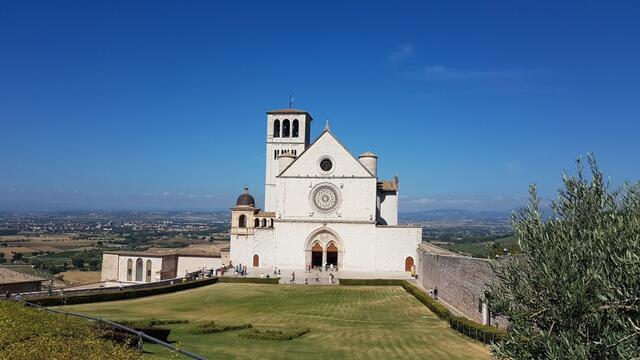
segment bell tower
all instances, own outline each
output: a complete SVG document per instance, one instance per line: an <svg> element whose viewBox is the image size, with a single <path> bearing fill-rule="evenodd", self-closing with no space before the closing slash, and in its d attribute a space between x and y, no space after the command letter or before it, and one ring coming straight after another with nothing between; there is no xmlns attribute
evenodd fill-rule
<svg viewBox="0 0 640 360"><path fill-rule="evenodd" d="M279 157L282 154L289 154L297 157L309 146L310 140L310 127L312 118L307 111L289 108L267 112L266 166L264 211L275 211L276 177L280 174Z"/></svg>

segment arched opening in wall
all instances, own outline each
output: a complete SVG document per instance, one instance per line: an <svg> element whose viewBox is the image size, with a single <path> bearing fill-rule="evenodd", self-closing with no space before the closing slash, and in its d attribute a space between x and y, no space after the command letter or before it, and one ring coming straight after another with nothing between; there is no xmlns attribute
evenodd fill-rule
<svg viewBox="0 0 640 360"><path fill-rule="evenodd" d="M135 277L135 281L142 281L143 279L143 260L140 258L139 257L136 261Z"/></svg>
<svg viewBox="0 0 640 360"><path fill-rule="evenodd" d="M267 227L267 221L266 219L262 219L262 227Z"/></svg>
<svg viewBox="0 0 640 360"><path fill-rule="evenodd" d="M323 255L323 250L322 246L318 243L316 242L313 246L311 250L311 266L315 268L316 267L322 267Z"/></svg>
<svg viewBox="0 0 640 360"><path fill-rule="evenodd" d="M285 119L282 124L282 137L289 137L290 135L290 123L288 119Z"/></svg>
<svg viewBox="0 0 640 360"><path fill-rule="evenodd" d="M254 254L253 259L253 267L259 267L259 256L256 254Z"/></svg>
<svg viewBox="0 0 640 360"><path fill-rule="evenodd" d="M146 263L146 271L145 282L151 282L152 270L152 262L151 260L147 260Z"/></svg>
<svg viewBox="0 0 640 360"><path fill-rule="evenodd" d="M260 219L258 218L256 218L254 222L254 227L256 227L256 228L260 227Z"/></svg>
<svg viewBox="0 0 640 360"><path fill-rule="evenodd" d="M133 267L133 261L132 259L128 259L127 262L127 281L132 281Z"/></svg>
<svg viewBox="0 0 640 360"><path fill-rule="evenodd" d="M412 271L413 265L414 267L414 259L410 256L405 259L405 271Z"/></svg>
<svg viewBox="0 0 640 360"><path fill-rule="evenodd" d="M246 228L246 216L244 215L240 215L238 225L238 227L242 228Z"/></svg>
<svg viewBox="0 0 640 360"><path fill-rule="evenodd" d="M327 247L326 252L327 250L327 259L326 261L328 265L338 266L338 249L335 243L331 242Z"/></svg>
<svg viewBox="0 0 640 360"><path fill-rule="evenodd" d="M273 228L274 221L272 220L274 219L270 219L270 227Z"/></svg>
<svg viewBox="0 0 640 360"><path fill-rule="evenodd" d="M273 137L280 137L280 122L277 118L274 122L273 131Z"/></svg>
<svg viewBox="0 0 640 360"><path fill-rule="evenodd" d="M296 119L294 119L292 125L292 137L298 137L299 135L299 121Z"/></svg>

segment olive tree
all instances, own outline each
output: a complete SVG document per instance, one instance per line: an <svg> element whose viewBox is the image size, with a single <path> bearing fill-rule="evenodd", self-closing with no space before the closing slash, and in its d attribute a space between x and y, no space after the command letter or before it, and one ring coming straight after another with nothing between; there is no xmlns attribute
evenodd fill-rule
<svg viewBox="0 0 640 360"><path fill-rule="evenodd" d="M581 159L577 160L577 172L575 176L563 175L563 186L558 192L557 198L551 202L552 217L543 217L535 184L530 187L530 202L527 207L514 213L512 217L513 228L521 249L520 254L494 264L496 282L489 287L486 296L493 313L508 318L509 325L506 337L492 346L493 354L500 359L640 359L640 184L627 184L614 191L605 179L593 156L588 156L589 171L585 171Z"/></svg>

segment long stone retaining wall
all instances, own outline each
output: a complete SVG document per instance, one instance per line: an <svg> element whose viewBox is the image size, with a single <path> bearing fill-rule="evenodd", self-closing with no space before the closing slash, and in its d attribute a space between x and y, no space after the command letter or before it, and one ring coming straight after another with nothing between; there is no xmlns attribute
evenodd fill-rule
<svg viewBox="0 0 640 360"><path fill-rule="evenodd" d="M418 252L418 262L417 267L418 281L424 289L431 291L437 288L437 295L439 300L449 307L452 311L479 323L495 325L502 327L507 325L506 319L492 316L489 309L484 301L484 293L488 284L495 280L490 263L493 260L475 258L458 255L430 245L422 245Z"/></svg>

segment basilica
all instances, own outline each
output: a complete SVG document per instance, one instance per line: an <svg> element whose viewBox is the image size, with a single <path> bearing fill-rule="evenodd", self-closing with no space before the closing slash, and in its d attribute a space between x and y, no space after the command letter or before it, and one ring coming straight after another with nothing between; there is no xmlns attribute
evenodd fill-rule
<svg viewBox="0 0 640 360"><path fill-rule="evenodd" d="M312 116L306 111L287 108L267 112L266 120L265 189L264 209L257 208L255 200L246 186L231 211L230 258L233 264L243 264L259 268L299 269L332 265L346 271L411 271L422 236L421 226L398 225L398 198L399 180L397 176L390 180L379 179L377 172L378 155L367 151L357 158L341 143L326 124L318 137L311 143Z"/></svg>

